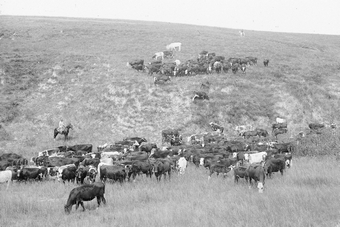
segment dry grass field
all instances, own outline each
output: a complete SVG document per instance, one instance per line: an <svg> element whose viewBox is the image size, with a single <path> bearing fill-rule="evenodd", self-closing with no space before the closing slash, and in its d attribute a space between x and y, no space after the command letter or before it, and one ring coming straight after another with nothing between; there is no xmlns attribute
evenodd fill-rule
<svg viewBox="0 0 340 227"><path fill-rule="evenodd" d="M288 134L279 136L279 141L289 141L312 122L339 123L340 48L339 37L335 36L246 31L246 37L240 37L237 30L220 28L163 23L113 20L0 16L0 23L0 146L0 153L15 152L29 158L46 149L68 144L92 143L94 147L130 136L142 136L160 145L162 130L170 127L181 128L184 136L209 131L208 123L214 121L224 126L227 136L235 137L234 126L248 124L269 130L277 115L288 119ZM251 189L243 182L235 186L231 175L225 179L214 176L208 183L206 171L190 165L184 177L174 174L170 182L140 177L135 183L106 184L107 205L96 210L96 201L87 202L85 212L72 210L71 215L65 215L63 207L74 184L60 184L56 182L13 183L8 191L0 184L0 226L235 226L335 226L340 223L339 166L335 159L340 144L337 130L333 133L326 130L320 135L314 135L303 140L298 147L292 168L287 170L282 178L278 173L266 180L265 191L262 195ZM165 46L172 42L182 42L182 52L175 52L175 58L183 61L196 58L200 51L204 50L228 57L254 56L259 59L258 65L249 67L246 73L201 75L186 77L173 77L171 81L163 85L154 86L152 77L127 67L126 62L140 58L149 63L154 53L165 50ZM65 141L60 137L54 142L53 131L61 117L74 125L69 141ZM208 79L211 83L208 102L192 103L193 91L199 90L200 84ZM266 58L270 59L269 67L264 67L262 61Z"/></svg>

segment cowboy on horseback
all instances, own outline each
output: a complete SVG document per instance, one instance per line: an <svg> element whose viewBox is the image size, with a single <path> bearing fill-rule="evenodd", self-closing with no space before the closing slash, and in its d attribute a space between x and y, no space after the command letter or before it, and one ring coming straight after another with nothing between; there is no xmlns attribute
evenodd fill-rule
<svg viewBox="0 0 340 227"><path fill-rule="evenodd" d="M58 132L61 133L64 131L65 127L63 120L64 119L60 119L58 128Z"/></svg>

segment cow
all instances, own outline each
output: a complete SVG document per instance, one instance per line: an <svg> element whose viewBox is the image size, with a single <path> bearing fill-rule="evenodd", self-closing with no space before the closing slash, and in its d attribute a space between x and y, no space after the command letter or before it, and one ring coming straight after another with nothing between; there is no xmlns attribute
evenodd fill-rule
<svg viewBox="0 0 340 227"><path fill-rule="evenodd" d="M239 166L234 168L233 167L234 175L234 183L238 183L239 178L243 178L247 181L245 182L248 182L248 177L246 169L247 171L247 167L243 166Z"/></svg>
<svg viewBox="0 0 340 227"><path fill-rule="evenodd" d="M287 128L288 124L287 126L287 122L282 122L284 123L276 123L272 124L272 131L274 131L276 129L280 129Z"/></svg>
<svg viewBox="0 0 340 227"><path fill-rule="evenodd" d="M205 81L204 83L203 81L200 87L202 90L206 90L204 89L209 90L210 89L211 83L209 81Z"/></svg>
<svg viewBox="0 0 340 227"><path fill-rule="evenodd" d="M249 139L251 137L258 136L258 131L254 131L256 130L252 131L246 131L240 134L240 136L241 136L245 139Z"/></svg>
<svg viewBox="0 0 340 227"><path fill-rule="evenodd" d="M157 65L150 64L144 67L146 68L148 74L151 76L154 74L152 73L157 73L157 74L161 72L160 67L161 69L161 64Z"/></svg>
<svg viewBox="0 0 340 227"><path fill-rule="evenodd" d="M132 175L132 179L135 180L136 176L143 173L144 174L148 177L152 178L153 167L150 161L134 161L131 166L128 175L128 176L129 181Z"/></svg>
<svg viewBox="0 0 340 227"><path fill-rule="evenodd" d="M187 159L186 161L185 157L180 157L176 163L176 168L178 171L178 172L180 175L184 174L188 164Z"/></svg>
<svg viewBox="0 0 340 227"><path fill-rule="evenodd" d="M142 59L136 59L138 60L134 60L130 62L127 62L127 66L131 67L136 70L139 71L144 71L145 67L144 64L144 60Z"/></svg>
<svg viewBox="0 0 340 227"><path fill-rule="evenodd" d="M208 178L209 181L211 177L211 176L215 171L218 177L219 173L223 173L224 178L225 176L232 168L229 165L228 167L225 163L217 162L213 162L215 163L211 163L210 166L209 170L210 170Z"/></svg>
<svg viewBox="0 0 340 227"><path fill-rule="evenodd" d="M40 180L44 179L42 178L47 176L47 168L45 167L23 167L17 171L17 175L18 181L26 181L30 179L39 180Z"/></svg>
<svg viewBox="0 0 340 227"><path fill-rule="evenodd" d="M253 127L249 125L240 125L235 127L235 131L236 131L238 135L240 135L244 132L246 131L250 131L253 130Z"/></svg>
<svg viewBox="0 0 340 227"><path fill-rule="evenodd" d="M148 144L143 144L139 146L139 151L143 151L149 154L150 154L152 149L155 148L155 149L157 148L157 144L153 143L146 143Z"/></svg>
<svg viewBox="0 0 340 227"><path fill-rule="evenodd" d="M213 122L210 122L209 124L211 127L213 131L217 131L218 130L221 132L219 133L223 133L224 129L225 128Z"/></svg>
<svg viewBox="0 0 340 227"><path fill-rule="evenodd" d="M288 129L286 128L279 128L281 129L277 128L273 130L272 134L277 140L277 135L282 134L284 134L288 132Z"/></svg>
<svg viewBox="0 0 340 227"><path fill-rule="evenodd" d="M196 99L201 100L209 100L209 98L206 92L200 91L194 91L194 95L192 99L194 102Z"/></svg>
<svg viewBox="0 0 340 227"><path fill-rule="evenodd" d="M158 60L158 58L161 58L162 61L164 58L164 52L157 52L151 57L154 59Z"/></svg>
<svg viewBox="0 0 340 227"><path fill-rule="evenodd" d="M154 83L155 85L160 83L164 83L168 81L171 81L171 76L163 75L156 75L158 76L154 76Z"/></svg>
<svg viewBox="0 0 340 227"><path fill-rule="evenodd" d="M255 57L246 57L244 58L250 61L248 62L252 65L257 65L257 60L259 60Z"/></svg>
<svg viewBox="0 0 340 227"><path fill-rule="evenodd" d="M288 169L289 168L292 166L292 155L289 151L289 153L279 154L274 154L273 157L276 158L283 158L285 161L285 165Z"/></svg>
<svg viewBox="0 0 340 227"><path fill-rule="evenodd" d="M162 144L166 142L170 143L171 139L175 137L175 138L178 137L178 138L181 137L180 132L179 134L179 129L165 129L164 131L163 129L161 133L162 137Z"/></svg>
<svg viewBox="0 0 340 227"><path fill-rule="evenodd" d="M171 174L171 162L167 160L157 160L153 165L153 171L158 182L159 180L160 182L162 175L164 175L164 179L166 178L166 174L168 175L168 179L170 180Z"/></svg>
<svg viewBox="0 0 340 227"><path fill-rule="evenodd" d="M269 59L265 59L263 62L264 66L267 67L268 67L269 61Z"/></svg>
<svg viewBox="0 0 340 227"><path fill-rule="evenodd" d="M279 152L277 153L291 153L294 149L293 145L290 143L275 143L271 146Z"/></svg>
<svg viewBox="0 0 340 227"><path fill-rule="evenodd" d="M252 180L254 180L257 185L257 186L259 193L263 193L264 186L265 182L265 171L263 166L258 164L252 164L250 165L249 165L246 171L246 173L249 179L249 187L253 186L252 185Z"/></svg>
<svg viewBox="0 0 340 227"><path fill-rule="evenodd" d="M6 183L7 181L7 185L6 189L7 191L10 184L10 182L12 179L13 174L11 170L3 170L5 171L0 171L0 183Z"/></svg>
<svg viewBox="0 0 340 227"><path fill-rule="evenodd" d="M102 165L104 166L100 166L100 171L97 172L101 175L99 175L101 181L105 182L108 179L110 179L114 181L118 181L121 183L123 183L126 178L128 174L126 169L125 166L121 165Z"/></svg>
<svg viewBox="0 0 340 227"><path fill-rule="evenodd" d="M245 161L247 161L251 164L256 163L262 163L264 162L267 155L267 152L263 151L264 152L252 153L245 153L244 156Z"/></svg>
<svg viewBox="0 0 340 227"><path fill-rule="evenodd" d="M264 166L265 172L267 176L271 177L272 173L275 172L280 172L282 176L285 168L285 158L283 157L274 158L276 157L272 158L271 158L266 161Z"/></svg>
<svg viewBox="0 0 340 227"><path fill-rule="evenodd" d="M308 124L308 125L311 130L317 130L321 129L325 127L325 124L317 123L312 123Z"/></svg>
<svg viewBox="0 0 340 227"><path fill-rule="evenodd" d="M98 208L103 201L103 204L106 204L106 200L104 196L105 192L105 184L101 182L96 182L92 184L86 184L78 187L71 190L69 197L65 206L64 207L65 212L68 214L71 210L73 205L76 204L76 209L78 209L79 205L81 205L83 209L83 211L85 211L85 207L84 206L83 201L90 201L94 199L95 197L97 198Z"/></svg>
<svg viewBox="0 0 340 227"><path fill-rule="evenodd" d="M275 119L277 124L282 123L280 124L285 123L286 123L286 119L280 117L276 117L276 119Z"/></svg>
<svg viewBox="0 0 340 227"><path fill-rule="evenodd" d="M245 74L246 72L246 64L241 64L240 68L243 73Z"/></svg>
<svg viewBox="0 0 340 227"><path fill-rule="evenodd" d="M89 165L93 166L97 168L99 163L100 163L100 159L98 158L86 158L79 164L85 166L89 166Z"/></svg>
<svg viewBox="0 0 340 227"><path fill-rule="evenodd" d="M255 130L257 133L259 137L265 137L269 136L269 134L266 130L257 128Z"/></svg>
<svg viewBox="0 0 340 227"><path fill-rule="evenodd" d="M87 153L91 153L93 148L93 145L91 144L78 144L71 146L67 146L66 151L76 151L74 152L81 151L86 151Z"/></svg>
<svg viewBox="0 0 340 227"><path fill-rule="evenodd" d="M60 178L63 182L64 183L65 183L66 179L69 183L70 181L74 183L75 179L76 179L76 175L77 167L75 166L70 166L65 168L64 168L61 173L61 177L57 179L60 180ZM57 171L60 172L60 170Z"/></svg>
<svg viewBox="0 0 340 227"><path fill-rule="evenodd" d="M166 45L166 49L169 51L177 51L175 50L181 51L181 43L179 42L174 42L176 43L172 43L168 45Z"/></svg>
<svg viewBox="0 0 340 227"><path fill-rule="evenodd" d="M84 180L88 174L89 167L81 166L80 165L76 171L76 175L75 177L77 185L78 183L83 184L84 182Z"/></svg>
<svg viewBox="0 0 340 227"><path fill-rule="evenodd" d="M208 56L208 51L203 50L203 51L200 52L198 56L199 59L204 58Z"/></svg>

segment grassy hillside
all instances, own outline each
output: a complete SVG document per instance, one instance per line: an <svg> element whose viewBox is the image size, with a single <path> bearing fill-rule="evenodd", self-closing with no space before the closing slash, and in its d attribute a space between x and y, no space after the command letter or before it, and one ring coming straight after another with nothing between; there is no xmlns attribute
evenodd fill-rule
<svg viewBox="0 0 340 227"><path fill-rule="evenodd" d="M214 121L223 125L230 136L234 135L235 125L249 124L269 130L276 116L288 118L289 137L306 128L309 122L338 122L339 92L340 47L337 36L313 35L246 31L246 37L240 37L237 30L219 28L162 23L110 20L95 20L56 18L12 17L1 16L0 63L0 103L0 120L2 127L0 131L0 152L12 151L23 154L32 155L41 150L63 144L63 139L53 141L53 129L61 118L75 126L69 143L92 143L96 145L119 140L126 136L144 136L152 142L160 143L160 131L166 128L173 127L182 128L182 134L187 135L210 130L207 123ZM259 65L247 68L247 74L215 74L173 78L170 83L158 86L153 85L153 78L144 73L126 67L126 62L139 58L151 61L151 56L156 52L164 50L166 45L172 42L182 42L182 52L176 52L175 58L183 62L188 59L196 58L200 51L205 50L227 57L240 57L253 56L259 58ZM210 101L195 104L191 100L194 91L199 89L200 84L207 80L213 83L209 92ZM270 59L269 67L264 67L262 63L264 58Z"/></svg>

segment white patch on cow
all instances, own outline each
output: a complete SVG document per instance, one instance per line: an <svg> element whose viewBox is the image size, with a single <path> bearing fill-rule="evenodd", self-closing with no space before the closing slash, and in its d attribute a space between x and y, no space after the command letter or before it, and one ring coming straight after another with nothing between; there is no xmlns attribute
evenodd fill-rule
<svg viewBox="0 0 340 227"><path fill-rule="evenodd" d="M235 158L237 158L237 152L233 152L233 153L232 157Z"/></svg>
<svg viewBox="0 0 340 227"><path fill-rule="evenodd" d="M3 170L5 171L0 171L0 183L6 183L7 181L7 185L6 190L7 190L10 184L10 182L12 179L12 171L10 170Z"/></svg>
<svg viewBox="0 0 340 227"><path fill-rule="evenodd" d="M179 172L180 175L181 173L181 175L185 173L186 168L188 164L186 159L184 158L186 157L181 157L177 162L177 168Z"/></svg>

